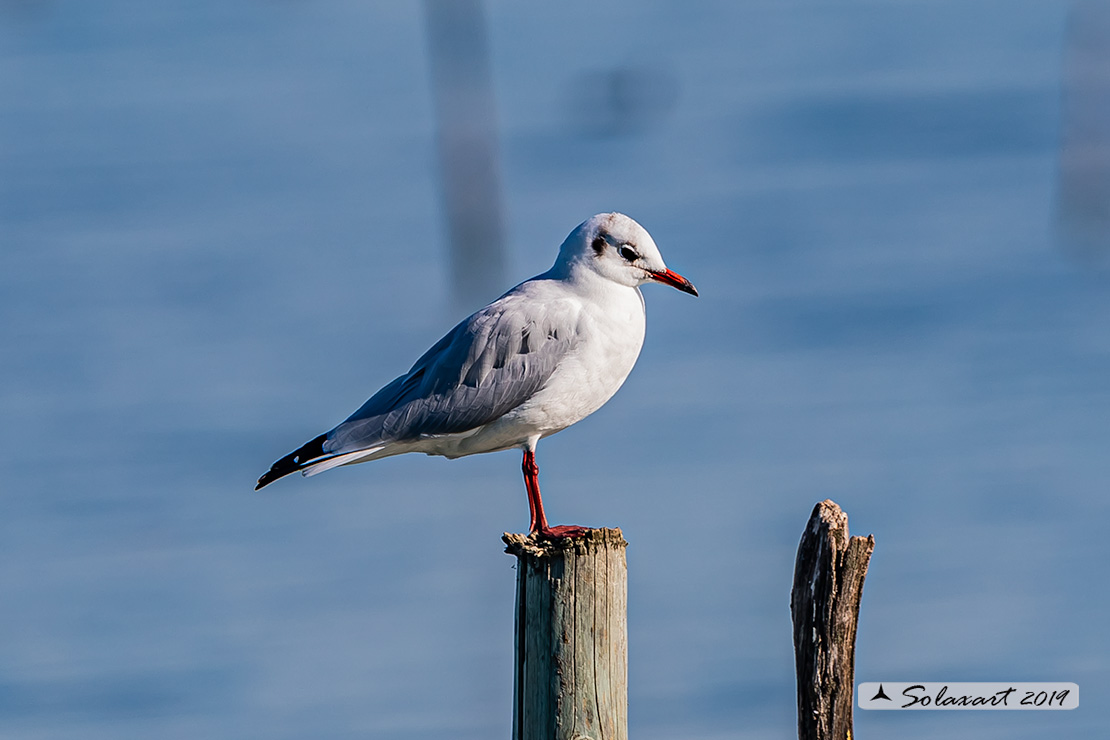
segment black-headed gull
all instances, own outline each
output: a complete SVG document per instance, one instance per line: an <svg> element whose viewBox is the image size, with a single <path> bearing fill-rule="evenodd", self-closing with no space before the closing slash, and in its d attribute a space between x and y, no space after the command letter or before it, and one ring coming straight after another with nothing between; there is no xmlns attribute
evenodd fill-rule
<svg viewBox="0 0 1110 740"><path fill-rule="evenodd" d="M535 450L539 440L566 428L599 409L623 384L639 355L645 332L645 309L639 286L651 282L664 283L697 297L697 291L687 279L667 268L649 232L628 216L612 213L595 215L577 227L563 243L553 268L523 283L457 325L419 359L408 372L382 388L345 421L277 461L257 482L256 490L297 470L308 477L335 467L411 452L456 457L516 448L523 449L523 470L531 514L530 531L546 538L575 537L587 530L577 526L548 527L540 495Z"/></svg>

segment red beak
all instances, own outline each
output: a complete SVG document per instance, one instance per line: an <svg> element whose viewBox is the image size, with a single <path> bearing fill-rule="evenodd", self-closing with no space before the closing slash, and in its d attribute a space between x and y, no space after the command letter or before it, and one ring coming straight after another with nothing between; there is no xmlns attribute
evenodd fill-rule
<svg viewBox="0 0 1110 740"><path fill-rule="evenodd" d="M653 279L661 283L669 285L679 290L697 297L698 293L696 289L690 281L669 269L659 272L650 272Z"/></svg>

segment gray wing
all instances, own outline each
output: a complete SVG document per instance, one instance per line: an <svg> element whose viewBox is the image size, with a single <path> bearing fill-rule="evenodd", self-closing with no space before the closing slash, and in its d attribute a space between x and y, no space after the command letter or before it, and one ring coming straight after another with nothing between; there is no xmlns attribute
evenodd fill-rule
<svg viewBox="0 0 1110 740"><path fill-rule="evenodd" d="M492 422L530 398L543 387L561 361L575 347L577 315L567 304L544 304L526 300L518 294L511 293L460 323L421 357L408 372L380 390L344 422L328 433L322 450L333 455L397 441L414 441L420 438L464 432Z"/></svg>

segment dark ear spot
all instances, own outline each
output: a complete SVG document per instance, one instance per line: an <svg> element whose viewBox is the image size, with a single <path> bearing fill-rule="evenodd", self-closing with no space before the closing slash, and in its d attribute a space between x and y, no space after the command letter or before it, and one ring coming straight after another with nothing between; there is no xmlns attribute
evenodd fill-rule
<svg viewBox="0 0 1110 740"><path fill-rule="evenodd" d="M604 251L607 242L603 237L599 235L594 238L591 244L594 251L599 254Z"/></svg>

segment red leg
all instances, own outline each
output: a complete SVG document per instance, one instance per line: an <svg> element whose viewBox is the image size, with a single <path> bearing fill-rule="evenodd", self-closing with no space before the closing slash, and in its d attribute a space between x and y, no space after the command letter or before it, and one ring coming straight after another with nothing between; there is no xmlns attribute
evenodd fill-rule
<svg viewBox="0 0 1110 740"><path fill-rule="evenodd" d="M538 483L538 467L535 462L534 457L534 453L530 451L525 451L522 466L525 481L530 513L529 533L534 532L537 528L537 514L535 502L539 492Z"/></svg>
<svg viewBox="0 0 1110 740"><path fill-rule="evenodd" d="M538 534L542 537L550 539L570 538L583 536L590 528L573 525L562 525L554 527L548 526L542 503L538 480L538 466L535 461L534 451L525 449L522 467L529 501L530 515L530 534Z"/></svg>

